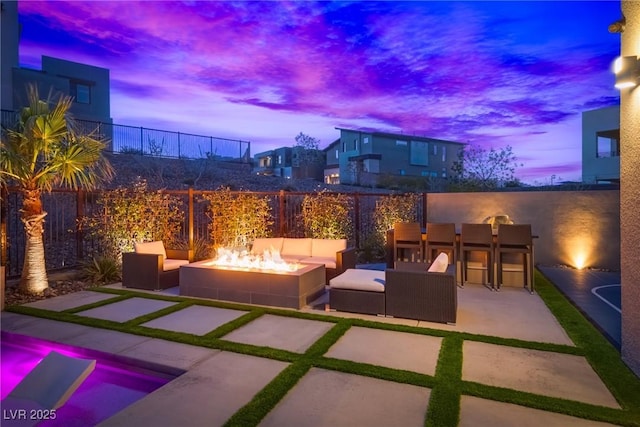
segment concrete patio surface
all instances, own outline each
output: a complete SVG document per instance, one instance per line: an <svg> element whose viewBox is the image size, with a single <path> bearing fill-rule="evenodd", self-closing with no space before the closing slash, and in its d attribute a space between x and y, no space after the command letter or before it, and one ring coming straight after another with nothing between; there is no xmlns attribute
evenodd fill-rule
<svg viewBox="0 0 640 427"><path fill-rule="evenodd" d="M0 326L2 330L129 357L183 371L182 375L100 424L104 426L212 426L221 425L290 364L285 362L40 318L2 311ZM259 424L265 426L423 426L431 389L319 368L311 368ZM619 405L584 357L465 340L463 346L463 380L614 408ZM458 323L453 325L326 311L322 301L301 311L333 317L354 317L380 322L573 346L571 340L537 294L532 295L523 289L505 288L499 293L480 286L467 285L459 290ZM330 347L324 356L430 375L435 373L442 342L440 337L353 326ZM265 314L223 336L223 340L302 353L332 328L335 323ZM462 395L460 426L602 426L611 425L526 407ZM243 315L244 311L194 305L147 322L144 327L203 335ZM122 322L168 307L175 303L150 299L141 292L138 296L75 314ZM81 295L71 294L28 305L36 308L59 311L103 300L97 291Z"/></svg>

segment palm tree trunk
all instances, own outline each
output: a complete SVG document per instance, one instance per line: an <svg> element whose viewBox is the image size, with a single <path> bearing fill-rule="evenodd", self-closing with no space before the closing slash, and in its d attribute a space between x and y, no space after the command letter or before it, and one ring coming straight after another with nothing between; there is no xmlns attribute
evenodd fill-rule
<svg viewBox="0 0 640 427"><path fill-rule="evenodd" d="M42 292L48 288L48 279L46 269L44 252L43 235L44 229L43 225L46 212L37 215L33 215L22 219L25 228L26 238L25 256L20 284L19 288L21 292L31 294L37 294Z"/></svg>

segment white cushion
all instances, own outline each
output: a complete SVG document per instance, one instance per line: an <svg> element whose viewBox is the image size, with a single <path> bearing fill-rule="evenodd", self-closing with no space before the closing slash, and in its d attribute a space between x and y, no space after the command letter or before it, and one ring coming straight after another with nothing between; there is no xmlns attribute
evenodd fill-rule
<svg viewBox="0 0 640 427"><path fill-rule="evenodd" d="M281 253L282 249L282 243L284 239L280 237L281 238L256 238L253 243L251 250L251 253L255 255L262 255L265 250L275 250Z"/></svg>
<svg viewBox="0 0 640 427"><path fill-rule="evenodd" d="M384 292L385 280L385 272L383 271L360 269L347 269L346 271L330 280L330 287L338 289L346 289L379 292Z"/></svg>
<svg viewBox="0 0 640 427"><path fill-rule="evenodd" d="M283 255L285 256L281 256L281 257L285 262L290 263L299 263L304 258L303 256L295 255Z"/></svg>
<svg viewBox="0 0 640 427"><path fill-rule="evenodd" d="M312 239L312 244L311 255L314 257L331 257L335 260L337 252L346 249L347 245L347 239Z"/></svg>
<svg viewBox="0 0 640 427"><path fill-rule="evenodd" d="M447 269L449 264L448 260L448 256L445 252L441 252L433 262L427 271L430 272L437 272L442 273L446 272Z"/></svg>
<svg viewBox="0 0 640 427"><path fill-rule="evenodd" d="M311 257L312 238L284 238L281 254L289 256L290 255L298 255L302 257Z"/></svg>
<svg viewBox="0 0 640 427"><path fill-rule="evenodd" d="M182 265L190 264L188 260L176 259L165 259L163 265L163 271L167 271L177 269Z"/></svg>
<svg viewBox="0 0 640 427"><path fill-rule="evenodd" d="M312 257L307 257L300 260L301 263L312 264L324 264L326 268L336 269L336 256L328 257L314 256Z"/></svg>
<svg viewBox="0 0 640 427"><path fill-rule="evenodd" d="M134 249L136 253L145 254L151 254L162 255L165 260L167 257L166 251L162 241L154 241L152 242L142 242L138 243L138 242L134 243Z"/></svg>

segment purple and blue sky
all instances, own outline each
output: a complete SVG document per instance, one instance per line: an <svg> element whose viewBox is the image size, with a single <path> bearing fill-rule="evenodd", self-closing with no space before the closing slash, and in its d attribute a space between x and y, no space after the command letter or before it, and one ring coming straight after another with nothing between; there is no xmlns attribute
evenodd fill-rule
<svg viewBox="0 0 640 427"><path fill-rule="evenodd" d="M563 180L581 179L581 113L586 110L619 104L619 93L614 89L611 63L619 53L619 34L609 34L607 26L621 17L620 1L491 1L382 1L321 2L301 1L67 1L19 1L19 14L23 27L20 49L20 65L40 69L42 54L110 69L111 83L111 113L114 123L251 141L253 154L280 146L293 146L300 131L319 139L323 148L340 136L335 127L365 129L412 134L498 148L510 145L523 166L517 174L524 182L547 183L552 175Z"/></svg>

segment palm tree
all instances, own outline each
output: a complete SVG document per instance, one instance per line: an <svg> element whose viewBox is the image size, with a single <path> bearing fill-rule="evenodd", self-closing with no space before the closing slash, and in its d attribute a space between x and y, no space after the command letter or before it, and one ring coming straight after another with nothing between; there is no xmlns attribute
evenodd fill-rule
<svg viewBox="0 0 640 427"><path fill-rule="evenodd" d="M70 96L60 95L54 98L51 91L46 100L40 100L37 86L29 85L27 89L28 105L22 109L18 122L13 129L3 129L0 147L0 182L4 185L11 183L18 186L23 195L21 218L26 234L26 242L24 264L19 288L21 292L32 294L43 292L48 286L43 240L44 219L47 214L43 209L41 197L42 192L49 192L55 187L92 189L101 183L111 179L114 171L107 159L101 154L106 142L92 133L84 134L78 130L77 124L69 113L73 100Z"/></svg>

